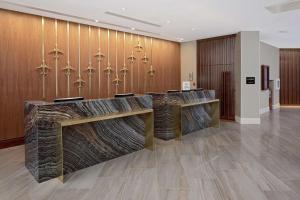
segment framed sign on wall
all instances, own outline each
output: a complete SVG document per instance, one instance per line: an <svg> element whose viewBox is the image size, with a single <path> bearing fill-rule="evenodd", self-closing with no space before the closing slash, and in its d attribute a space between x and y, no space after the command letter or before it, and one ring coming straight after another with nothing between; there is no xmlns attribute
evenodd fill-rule
<svg viewBox="0 0 300 200"><path fill-rule="evenodd" d="M269 66L265 65L262 65L261 68L261 90L268 90L269 88Z"/></svg>
<svg viewBox="0 0 300 200"><path fill-rule="evenodd" d="M190 81L183 81L182 84L182 89L183 91L188 90L192 89L191 88L191 86Z"/></svg>

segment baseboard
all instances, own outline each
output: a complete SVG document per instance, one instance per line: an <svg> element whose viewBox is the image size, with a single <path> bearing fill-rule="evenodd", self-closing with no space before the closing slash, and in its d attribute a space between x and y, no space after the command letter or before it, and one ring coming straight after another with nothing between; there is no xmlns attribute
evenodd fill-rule
<svg viewBox="0 0 300 200"><path fill-rule="evenodd" d="M240 118L239 116L235 116L236 123L237 122L241 124L259 124L261 123L260 118Z"/></svg>
<svg viewBox="0 0 300 200"><path fill-rule="evenodd" d="M22 145L24 144L24 137L18 137L20 138L16 138L4 140L0 140L0 149L7 148L15 146Z"/></svg>
<svg viewBox="0 0 300 200"><path fill-rule="evenodd" d="M260 110L260 114L262 114L266 113L270 111L270 108L268 107L264 107L266 108L261 108Z"/></svg>
<svg viewBox="0 0 300 200"><path fill-rule="evenodd" d="M280 108L280 104L279 103L277 104L272 105L272 109L279 109Z"/></svg>

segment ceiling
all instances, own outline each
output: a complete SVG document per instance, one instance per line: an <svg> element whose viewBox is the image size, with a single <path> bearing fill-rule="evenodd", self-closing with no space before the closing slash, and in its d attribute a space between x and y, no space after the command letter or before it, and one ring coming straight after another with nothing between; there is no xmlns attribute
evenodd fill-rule
<svg viewBox="0 0 300 200"><path fill-rule="evenodd" d="M299 23L300 15L300 10L291 11L276 13L272 13L264 7L288 1L289 0L184 0L150 0L146 1L140 0L90 0L88 1L76 0L7 0L6 1L0 0L0 7L19 11L83 23L130 32L133 32L170 40L183 42L235 33L241 31L261 31L261 41L265 42L280 48L300 48L300 27ZM106 14L107 11L114 14Z"/></svg>

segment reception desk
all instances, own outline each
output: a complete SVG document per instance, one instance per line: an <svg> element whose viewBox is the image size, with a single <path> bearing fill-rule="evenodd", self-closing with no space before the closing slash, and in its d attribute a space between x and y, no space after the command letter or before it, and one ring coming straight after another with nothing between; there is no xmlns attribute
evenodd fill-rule
<svg viewBox="0 0 300 200"><path fill-rule="evenodd" d="M154 120L154 130L155 137L166 140L168 140L176 138L180 139L184 135L206 128L211 127L219 127L220 116L219 109L219 100L215 98L215 92L212 90L201 90L197 91L180 92L164 93L150 93L153 97Z"/></svg>
<svg viewBox="0 0 300 200"><path fill-rule="evenodd" d="M75 101L71 102L51 103L36 101L29 101L25 103L25 165L39 183L54 178L59 177L63 180L64 175L126 154L146 148L153 149L153 121L152 98L150 95L106 99Z"/></svg>

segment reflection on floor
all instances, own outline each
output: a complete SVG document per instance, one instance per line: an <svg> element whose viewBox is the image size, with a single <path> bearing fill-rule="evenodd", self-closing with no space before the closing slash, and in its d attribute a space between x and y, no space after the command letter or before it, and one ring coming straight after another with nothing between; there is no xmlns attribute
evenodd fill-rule
<svg viewBox="0 0 300 200"><path fill-rule="evenodd" d="M0 150L0 200L20 199L24 200L29 199L37 200L42 199L78 199L89 200L93 199L106 200L157 200L209 200L213 199L230 200L281 200L300 199L300 109L291 109L285 108L263 116L261 125L249 125L241 126L236 123L223 122L220 129L210 128L185 136L182 141L168 141L156 140L155 151L144 150L79 171L75 173L63 184L56 179L38 184L24 167L24 146Z"/></svg>

